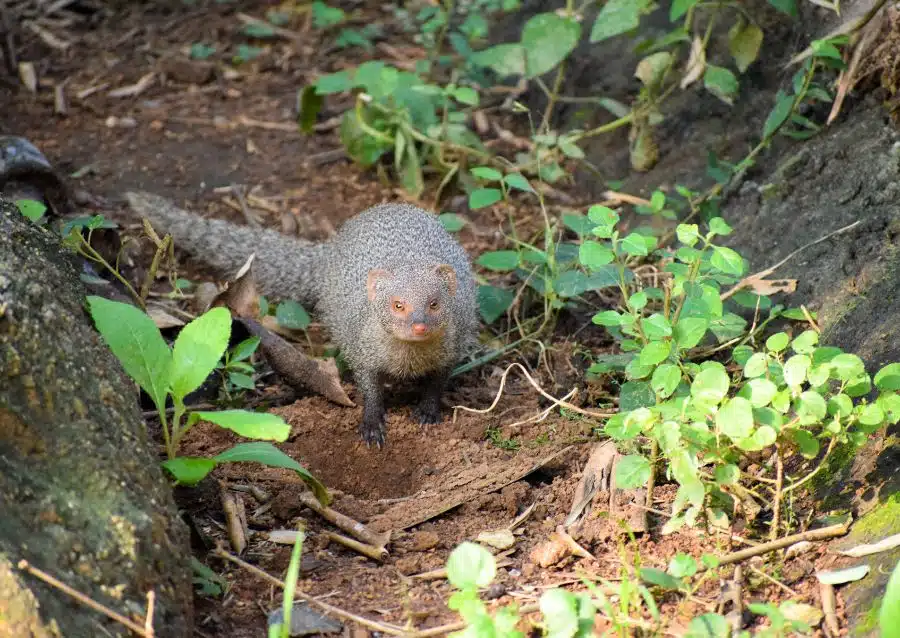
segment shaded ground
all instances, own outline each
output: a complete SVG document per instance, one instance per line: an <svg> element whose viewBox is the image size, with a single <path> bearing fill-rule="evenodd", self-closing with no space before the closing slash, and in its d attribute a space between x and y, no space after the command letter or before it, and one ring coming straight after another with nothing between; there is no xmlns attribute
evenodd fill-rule
<svg viewBox="0 0 900 638"><path fill-rule="evenodd" d="M382 566L329 542L322 532L333 529L297 501L300 485L289 472L236 465L219 467L213 477L237 488L261 488L269 498L242 493L252 531L295 528L299 516L310 531L301 589L340 607L383 621L427 627L457 619L445 606L450 587L442 580L412 579L411 575L442 567L450 550L459 542L507 525L533 503L537 507L517 531L517 542L498 578L504 602L536 600L546 586L576 581L578 570L615 580L637 553L643 565L663 569L675 552L722 554L741 547L736 542L689 531L664 537L658 533L665 517L650 513L651 533L620 547L612 526L600 517L580 539L596 559L565 558L551 570L538 569L529 556L565 518L590 447L591 422L552 416L539 423L510 427L544 409L530 386L513 376L498 407L490 415L459 414L424 432L410 417L405 392L395 393L388 420L389 445L384 451L368 450L355 435L360 409L339 408L315 396L282 402L277 409L293 427L292 438L281 447L337 492L334 508L376 528L400 530L457 501L463 505L408 530L395 532L389 557ZM321 153L340 147L333 128L305 138L292 130L296 91L319 71L331 71L356 62L356 54L329 52L317 32L296 24L300 42L278 43L262 61L239 66L236 78L220 69L198 86L188 82L199 66L176 62L193 43L217 44L222 62L242 43L236 10L260 16L271 3L245 2L166 10L135 6L88 29L81 25L70 34L79 40L67 52L49 51L32 37L21 55L38 61L39 76L48 84L64 82L71 102L69 117L54 116L51 90L42 86L37 98L23 91L0 94L0 132L29 137L60 169L79 174L73 183L88 194L108 201L99 207L114 218L123 192L136 187L163 195L199 213L244 221L239 208L225 203L228 185L243 184L273 209L252 208L266 226L280 227L288 213L304 237L322 237L347 217L372 204L401 197L391 186L341 159L323 162ZM281 595L255 577L206 556L202 548L226 537L217 486L210 480L194 490L178 490L179 501L198 532L196 553L229 581L228 593L221 599L197 596L198 636L262 636L265 611L274 607ZM810 576L815 566L841 564L821 547L793 561L764 566L782 585L752 574L747 580L755 599L782 599L788 585L800 600L816 604L818 594ZM759 242L743 247L759 269L789 250L791 212L781 212L784 227L753 227L758 195L742 193L735 217ZM579 364L562 342L585 323L570 317L558 333L557 353L550 364L532 361L545 388L559 396L571 389ZM495 363L461 376L448 394L447 404L487 408L496 393L503 366ZM471 221L460 237L472 254L503 241L496 231L505 215L460 210ZM722 583L709 578L691 602L676 606L677 597L659 596L663 612L685 624L692 615L715 609ZM253 538L243 557L273 575L282 576L291 548L269 542L262 533ZM881 161L883 221L897 213L887 193L897 193L892 138L886 133L867 154ZM186 438L184 454L212 455L237 441L229 432L200 425ZM667 154L663 174L700 170L695 147L676 154L683 132L676 128L662 141ZM722 104L704 131L725 133L737 147L757 133L759 121L742 128ZM837 253L824 244L795 263L819 263L801 277L807 287L832 279L818 260ZM135 83L154 69L168 72L135 97L112 98L107 91ZM823 181L809 190L834 199L827 162L817 158L820 170L803 170ZM653 509L666 512L675 494L672 485L658 488ZM892 233L890 221L872 222L870 233ZM558 453L550 463L523 477L533 465ZM879 126L874 110L858 126ZM603 340L590 328L579 334L579 339ZM524 204L516 215L538 217ZM91 88L104 87L81 100L76 95ZM706 97L692 108L713 108ZM387 19L371 9L370 19ZM886 290L882 303L893 303Z"/></svg>

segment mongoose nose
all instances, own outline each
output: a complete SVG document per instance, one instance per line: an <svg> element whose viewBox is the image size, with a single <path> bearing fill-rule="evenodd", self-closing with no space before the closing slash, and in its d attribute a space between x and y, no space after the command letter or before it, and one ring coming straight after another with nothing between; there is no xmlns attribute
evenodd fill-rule
<svg viewBox="0 0 900 638"><path fill-rule="evenodd" d="M420 336L425 335L428 329L425 323L413 323L412 326L412 331L414 335Z"/></svg>

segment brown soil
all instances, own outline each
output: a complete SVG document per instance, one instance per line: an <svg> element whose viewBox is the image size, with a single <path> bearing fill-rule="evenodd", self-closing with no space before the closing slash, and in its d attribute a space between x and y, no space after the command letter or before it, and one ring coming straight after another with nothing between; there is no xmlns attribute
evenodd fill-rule
<svg viewBox="0 0 900 638"><path fill-rule="evenodd" d="M497 409L485 415L446 410L443 423L424 429L411 418L407 391L395 392L389 409L388 444L384 450L368 449L356 435L361 408L341 408L317 397L304 397L275 409L294 427L291 438L281 447L335 491L334 509L382 531L394 530L388 558L380 565L332 542L323 533L336 530L298 502L302 484L291 472L239 464L219 467L199 488L177 490L180 503L198 534L196 555L228 581L227 593L218 599L197 594L197 635L239 638L264 635L265 612L280 605L280 593L256 576L208 555L205 549L227 538L216 479L238 489L252 487L265 493L241 491L252 536L242 557L276 577L283 577L292 548L267 541L265 532L304 525L309 533L300 588L337 606L377 620L426 628L459 618L445 604L451 590L444 580L410 579L411 575L442 567L452 547L483 532L503 528L533 504L535 510L516 530L516 543L499 575L501 602L531 603L548 586L577 582L581 573L617 580L621 570L639 557L643 566L664 569L674 553L725 553L741 546L689 531L662 537L663 516L650 513L651 532L630 543L598 509L579 537L594 559L567 556L547 570L536 566L530 552L546 543L570 510L575 487L592 445L590 421L555 416L522 426L507 425L537 414L548 406L520 376L512 375ZM135 6L88 26L77 22L67 34L75 43L65 51L51 50L30 35L19 55L35 61L41 83L37 96L19 89L0 94L0 132L28 137L61 170L78 175L73 181L95 204L86 208L115 217L122 192L136 187L164 195L197 212L241 221L241 213L225 204L222 187L242 183L295 217L301 236L322 237L347 217L372 204L402 196L372 171L364 172L343 159L319 165L317 154L340 147L335 130L304 136L291 129L297 89L319 73L355 63L354 53L328 52L320 34L298 22L290 26L302 35L300 44L278 41L261 61L239 66L237 79L222 73L237 45L244 42L236 10L259 16L271 2L247 2L164 9ZM489 407L505 364L490 364L460 377L447 396L447 406ZM679 597L659 595L662 612L685 623L691 616L714 608L722 582L710 577L692 602L677 604ZM532 361L545 388L561 397L571 388L554 385L577 367L560 329L551 364ZM503 240L495 231L506 213L465 213L472 224L460 237L473 254ZM810 575L814 560L828 561L821 552L782 566L780 578L797 592L797 599L816 604L817 594ZM238 437L202 423L185 439L183 454L209 456L232 446ZM197 41L218 46L216 75L198 86L188 81L201 65L185 62L184 50ZM169 71L138 95L116 99L107 93L163 68ZM753 598L784 599L780 587L751 574ZM52 86L65 82L69 116L54 115ZM656 490L654 510L666 511L674 497L674 486L664 484ZM281 215L253 209L265 225L279 227ZM516 215L537 219L540 213L523 205ZM578 339L599 339L587 329ZM339 112L336 103L319 121ZM76 96L91 87L97 90L82 99Z"/></svg>

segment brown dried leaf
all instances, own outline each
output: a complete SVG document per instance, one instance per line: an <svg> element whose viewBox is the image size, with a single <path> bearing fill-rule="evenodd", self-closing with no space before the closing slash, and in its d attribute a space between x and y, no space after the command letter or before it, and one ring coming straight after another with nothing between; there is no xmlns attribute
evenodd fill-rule
<svg viewBox="0 0 900 638"><path fill-rule="evenodd" d="M798 280L794 279L776 279L748 278L745 286L760 296L768 296L777 293L785 293L790 294L796 291Z"/></svg>
<svg viewBox="0 0 900 638"><path fill-rule="evenodd" d="M157 328L161 330L168 328L181 326L185 325L183 321L167 313L162 307L155 305L149 305L147 308L147 313L154 322Z"/></svg>
<svg viewBox="0 0 900 638"><path fill-rule="evenodd" d="M704 46L700 37L695 37L692 43L691 49L685 73L680 84L680 89L685 89L702 77L706 66L706 59Z"/></svg>
<svg viewBox="0 0 900 638"><path fill-rule="evenodd" d="M558 535L554 534L551 539L540 544L533 549L529 556L529 560L533 563L542 568L546 568L558 563L572 553L571 549L567 543L561 538Z"/></svg>
<svg viewBox="0 0 900 638"><path fill-rule="evenodd" d="M259 317L259 297L252 271L252 265L255 255L251 255L236 275L234 282L230 283L225 290L217 295L212 301L211 307L223 306L229 309L235 317L255 319Z"/></svg>

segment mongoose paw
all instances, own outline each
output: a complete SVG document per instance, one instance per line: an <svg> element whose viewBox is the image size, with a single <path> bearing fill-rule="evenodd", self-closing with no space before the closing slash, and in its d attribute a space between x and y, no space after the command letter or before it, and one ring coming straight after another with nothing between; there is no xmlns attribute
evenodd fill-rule
<svg viewBox="0 0 900 638"><path fill-rule="evenodd" d="M421 425L426 425L436 424L441 422L441 413L439 405L436 405L428 403L422 403L414 410L414 414Z"/></svg>
<svg viewBox="0 0 900 638"><path fill-rule="evenodd" d="M359 434L368 447L375 445L380 449L385 445L386 437L384 418L382 417L376 419L364 419L359 426Z"/></svg>

